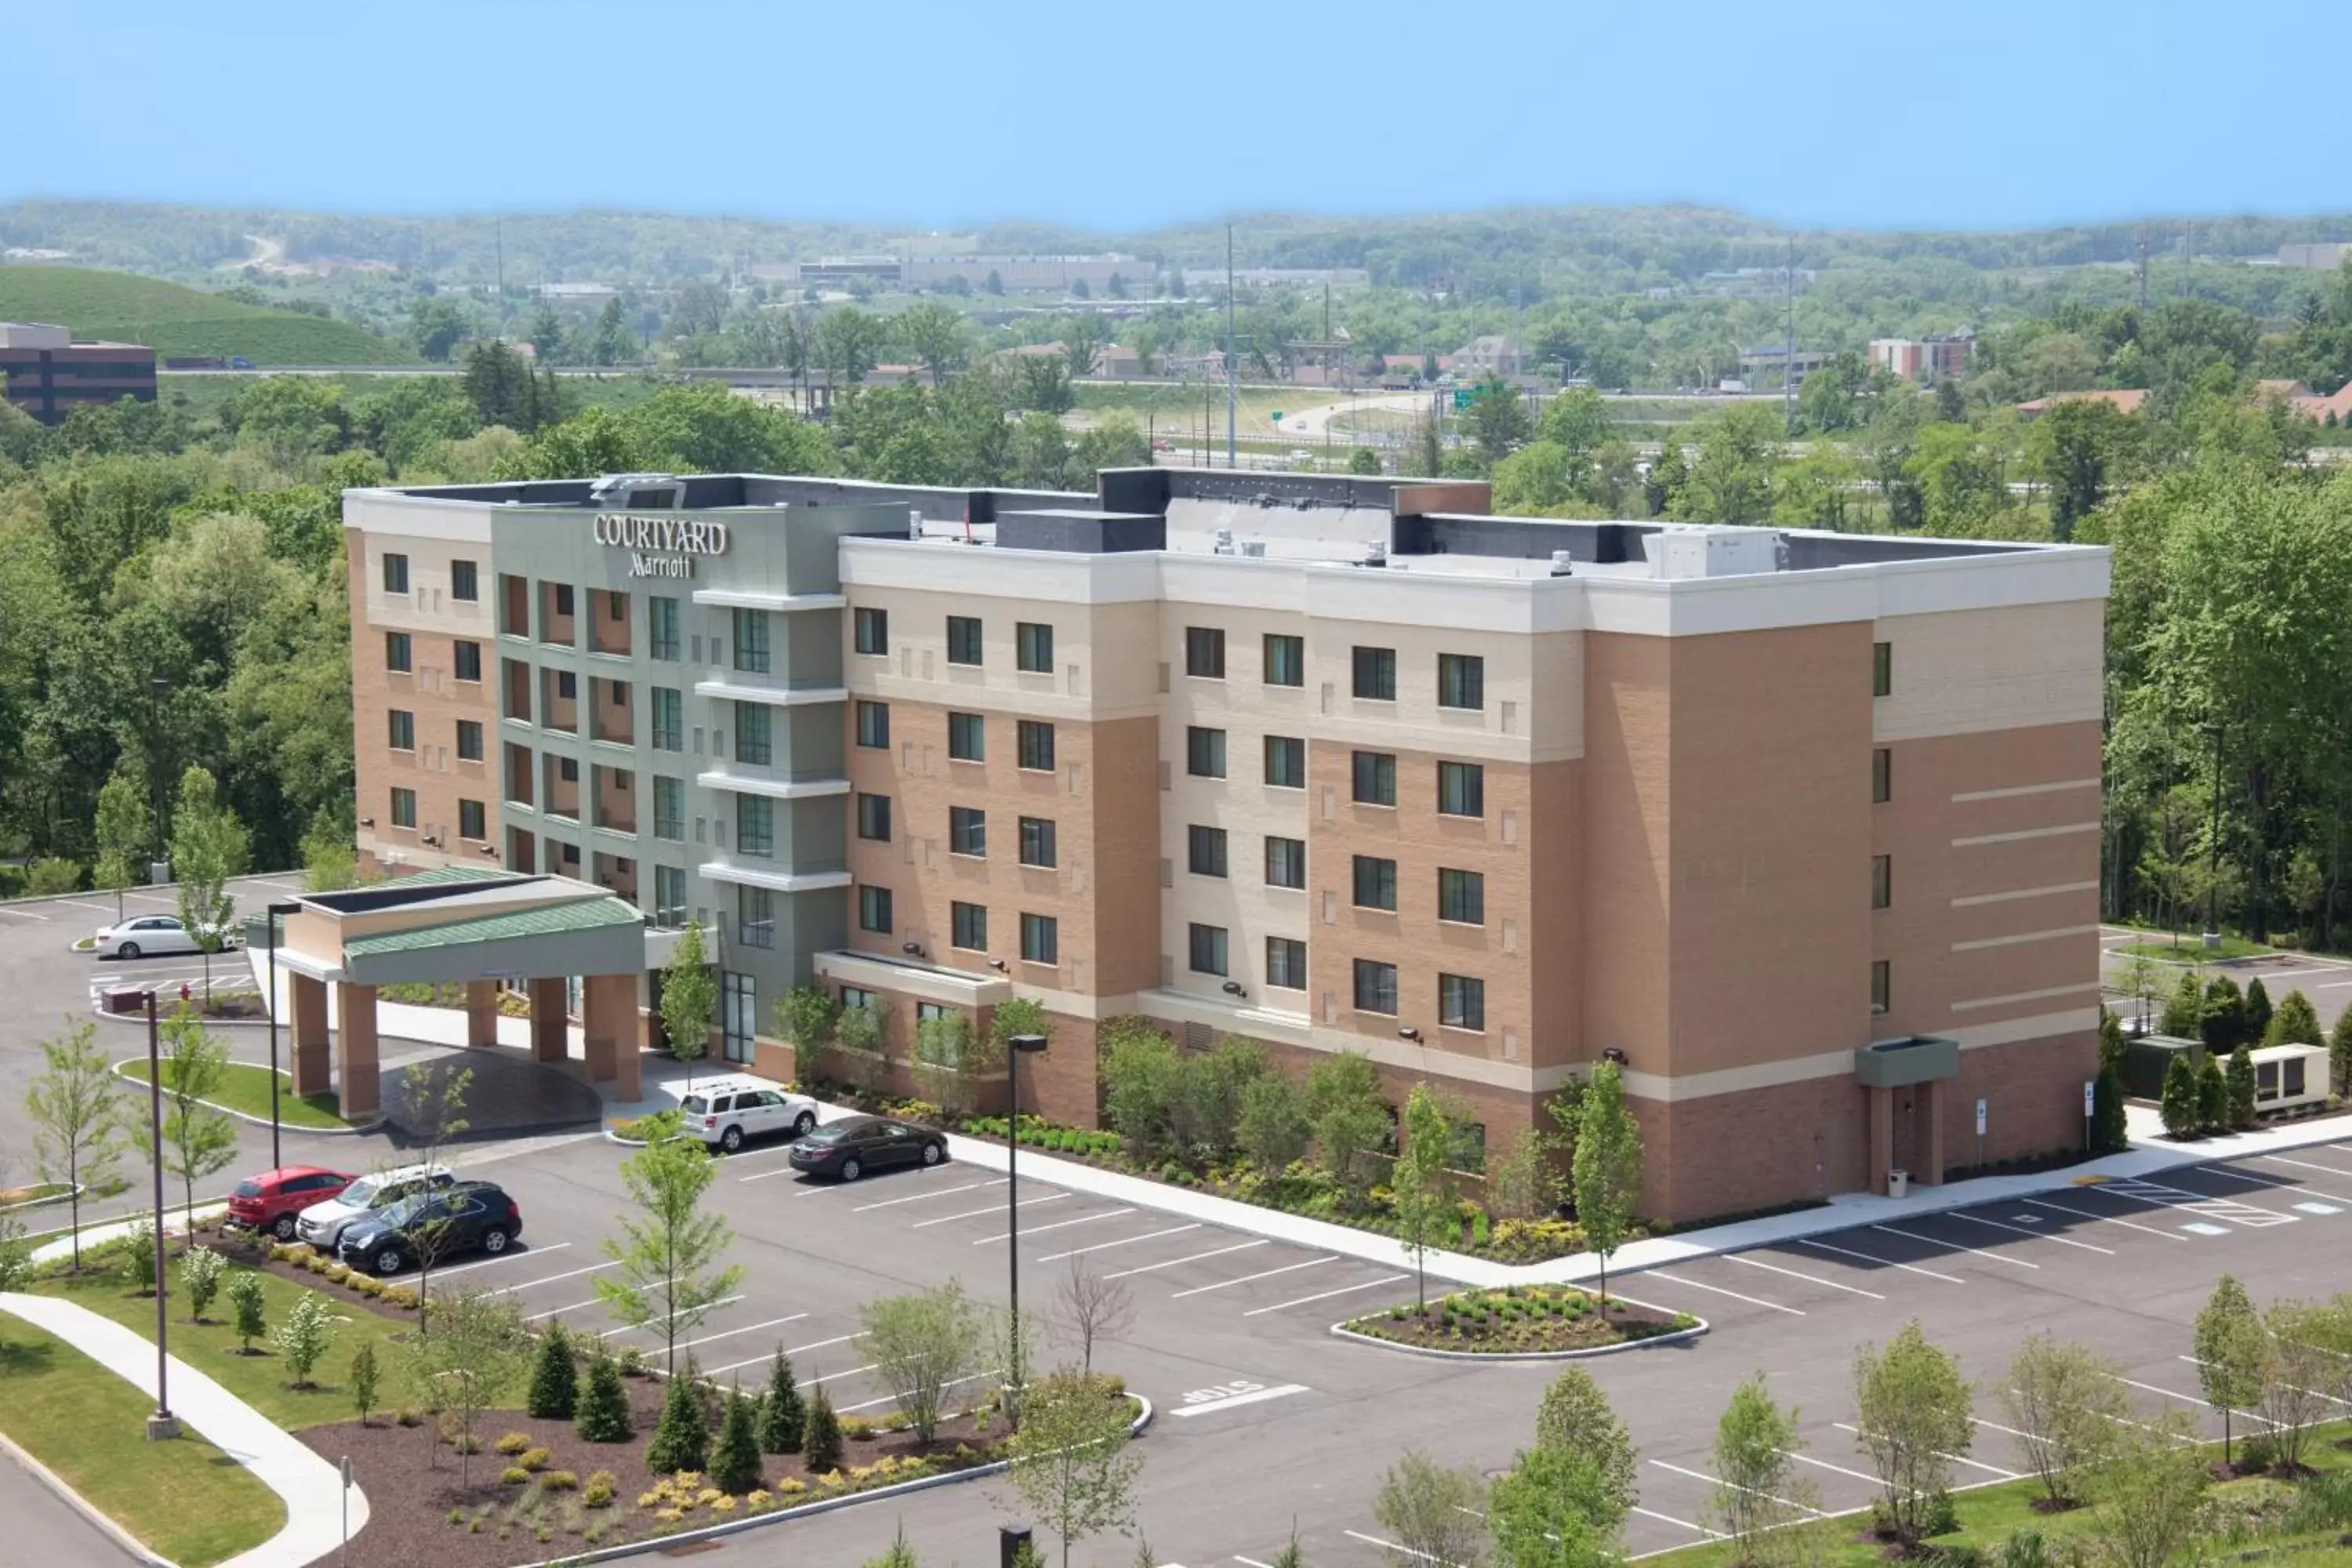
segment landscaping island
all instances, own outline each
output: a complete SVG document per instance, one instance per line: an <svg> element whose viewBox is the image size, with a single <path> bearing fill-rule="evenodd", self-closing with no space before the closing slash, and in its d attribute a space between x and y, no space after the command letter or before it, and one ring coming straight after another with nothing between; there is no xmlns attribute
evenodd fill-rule
<svg viewBox="0 0 2352 1568"><path fill-rule="evenodd" d="M1604 1313L1595 1295L1572 1286L1516 1285L1498 1289L1468 1289L1430 1300L1424 1307L1402 1303L1339 1325L1345 1332L1423 1351L1510 1356L1594 1353L1704 1328L1699 1320L1611 1297Z"/></svg>
<svg viewBox="0 0 2352 1568"><path fill-rule="evenodd" d="M270 1068L231 1061L223 1065L221 1081L203 1102L233 1113L267 1122L271 1113ZM278 1096L278 1117L284 1127L308 1131L348 1131L357 1125L339 1115L337 1095L329 1091L299 1098L291 1090L289 1076L280 1071ZM143 1087L150 1082L145 1058L131 1058L115 1065L115 1073ZM171 1080L171 1068L164 1068L167 1093Z"/></svg>

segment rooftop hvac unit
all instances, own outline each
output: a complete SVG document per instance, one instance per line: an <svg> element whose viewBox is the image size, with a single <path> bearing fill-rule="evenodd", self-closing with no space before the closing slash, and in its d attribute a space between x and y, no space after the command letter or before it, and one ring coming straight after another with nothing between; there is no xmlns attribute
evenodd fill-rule
<svg viewBox="0 0 2352 1568"><path fill-rule="evenodd" d="M909 506L908 524L908 539L919 541L922 536L922 516L918 509Z"/></svg>
<svg viewBox="0 0 2352 1568"><path fill-rule="evenodd" d="M1266 555L1266 542L1262 538L1253 538L1241 542L1240 552L1244 557L1264 559Z"/></svg>
<svg viewBox="0 0 2352 1568"><path fill-rule="evenodd" d="M1370 567L1386 567L1388 555L1388 547L1385 541L1375 540L1367 542L1364 558L1360 564Z"/></svg>
<svg viewBox="0 0 2352 1568"><path fill-rule="evenodd" d="M1550 576L1564 576L1573 574L1573 552L1566 550L1557 550L1551 552Z"/></svg>
<svg viewBox="0 0 2352 1568"><path fill-rule="evenodd" d="M1219 555L1231 555L1234 553L1234 537L1231 528L1220 527L1214 530L1213 537L1213 552Z"/></svg>

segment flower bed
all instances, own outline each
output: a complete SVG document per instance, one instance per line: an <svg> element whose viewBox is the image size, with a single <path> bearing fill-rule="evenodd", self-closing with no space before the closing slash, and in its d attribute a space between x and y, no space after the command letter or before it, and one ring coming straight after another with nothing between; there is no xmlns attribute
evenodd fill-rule
<svg viewBox="0 0 2352 1568"><path fill-rule="evenodd" d="M1118 1133L1067 1127L1026 1115L1022 1119L1020 1142L1024 1147L1034 1147L1081 1157L1120 1155L1123 1142ZM1006 1137L1008 1120L1003 1117L976 1117L964 1120L959 1130L965 1135L1002 1141Z"/></svg>
<svg viewBox="0 0 2352 1568"><path fill-rule="evenodd" d="M1553 1354L1604 1349L1699 1327L1697 1319L1609 1298L1605 1316L1596 1297L1578 1288L1563 1286L1513 1286L1501 1289L1471 1289L1443 1297L1420 1309L1402 1303L1343 1324L1348 1331L1418 1349L1486 1354Z"/></svg>

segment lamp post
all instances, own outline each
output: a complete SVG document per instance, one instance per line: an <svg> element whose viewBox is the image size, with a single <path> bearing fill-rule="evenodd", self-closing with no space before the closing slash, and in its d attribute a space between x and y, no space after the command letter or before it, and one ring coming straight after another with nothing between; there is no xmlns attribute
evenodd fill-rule
<svg viewBox="0 0 2352 1568"><path fill-rule="evenodd" d="M169 678L151 677L149 683L151 704L150 742L151 801L152 828L155 837L156 859L168 858L169 827L164 811L165 774L162 746L162 708L173 685Z"/></svg>
<svg viewBox="0 0 2352 1568"><path fill-rule="evenodd" d="M268 1002L271 1107L272 1169L282 1169L278 1070L278 953L279 917L299 911L300 904L292 901L269 903L267 907L267 921L269 947L269 992Z"/></svg>
<svg viewBox="0 0 2352 1568"><path fill-rule="evenodd" d="M1012 1425L1017 1428L1019 1405L1024 1372L1020 1363L1022 1337L1018 1291L1018 1209L1017 1166L1019 1098L1019 1062L1023 1055L1041 1053L1047 1047L1047 1037L1034 1033L1012 1036L1008 1042L1008 1244L1010 1316L1007 1413Z"/></svg>
<svg viewBox="0 0 2352 1568"><path fill-rule="evenodd" d="M2209 842L2208 916L2202 943L2208 951L2217 951L2221 945L2218 921L2218 867L2221 784L2221 747L2223 726L2218 722L2208 722L2201 727L2213 742L2213 762Z"/></svg>
<svg viewBox="0 0 2352 1568"><path fill-rule="evenodd" d="M152 986L145 994L150 1072L151 1163L152 1173L152 1234L156 1328L156 1407L147 1419L146 1429L150 1441L178 1436L178 1423L171 1412L168 1400L168 1327L160 1060L158 994Z"/></svg>

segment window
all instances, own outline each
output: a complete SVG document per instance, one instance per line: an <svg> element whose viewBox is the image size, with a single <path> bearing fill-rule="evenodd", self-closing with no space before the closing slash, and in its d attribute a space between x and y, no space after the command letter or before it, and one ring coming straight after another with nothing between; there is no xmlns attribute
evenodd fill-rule
<svg viewBox="0 0 2352 1568"><path fill-rule="evenodd" d="M1020 672L1051 674L1054 668L1054 628L1051 624L1016 622L1016 668Z"/></svg>
<svg viewBox="0 0 2352 1568"><path fill-rule="evenodd" d="M1483 1122L1456 1121L1449 1127L1451 1144L1447 1163L1450 1169L1474 1174L1482 1173L1486 1170L1486 1129Z"/></svg>
<svg viewBox="0 0 2352 1568"><path fill-rule="evenodd" d="M385 635L385 655L387 669L394 672L413 672L411 635L404 632L392 632Z"/></svg>
<svg viewBox="0 0 2352 1568"><path fill-rule="evenodd" d="M1353 1005L1356 1011L1391 1016L1397 1013L1397 970L1395 964L1357 958L1353 964Z"/></svg>
<svg viewBox="0 0 2352 1568"><path fill-rule="evenodd" d="M839 999L844 1009L876 1006L877 999L873 992L855 986L844 985L839 988Z"/></svg>
<svg viewBox="0 0 2352 1568"><path fill-rule="evenodd" d="M1306 785L1306 744L1302 737L1269 735L1264 738L1264 765L1265 782L1268 786L1303 789Z"/></svg>
<svg viewBox="0 0 2352 1568"><path fill-rule="evenodd" d="M1394 807L1396 802L1395 761L1394 754L1363 752L1352 753L1352 799L1359 804Z"/></svg>
<svg viewBox="0 0 2352 1568"><path fill-rule="evenodd" d="M1024 962L1045 964L1058 964L1058 924L1054 917L1024 913L1021 917L1021 956Z"/></svg>
<svg viewBox="0 0 2352 1568"><path fill-rule="evenodd" d="M453 649L456 679L461 681L478 682L483 679L481 646L478 641L457 639L453 642Z"/></svg>
<svg viewBox="0 0 2352 1568"><path fill-rule="evenodd" d="M775 925L772 890L751 885L738 885L737 936L738 942L748 948L772 949L775 944Z"/></svg>
<svg viewBox="0 0 2352 1568"><path fill-rule="evenodd" d="M891 799L886 795L859 793L856 803L857 832L860 838L888 843L891 837Z"/></svg>
<svg viewBox="0 0 2352 1568"><path fill-rule="evenodd" d="M952 854L979 858L986 856L986 815L983 809L966 806L950 806L950 849Z"/></svg>
<svg viewBox="0 0 2352 1568"><path fill-rule="evenodd" d="M739 701L735 705L737 737L737 761L764 767L772 762L772 713L766 706L758 703Z"/></svg>
<svg viewBox="0 0 2352 1568"><path fill-rule="evenodd" d="M573 700L577 696L577 679L575 673L567 670L558 672L556 681L558 698L563 700Z"/></svg>
<svg viewBox="0 0 2352 1568"><path fill-rule="evenodd" d="M1019 818L1019 859L1023 866L1051 868L1057 866L1056 829L1054 820L1025 817Z"/></svg>
<svg viewBox="0 0 2352 1568"><path fill-rule="evenodd" d="M1352 694L1358 699L1391 701L1395 700L1395 651L1391 648L1360 647L1353 648L1353 671Z"/></svg>
<svg viewBox="0 0 2352 1568"><path fill-rule="evenodd" d="M558 776L564 783L577 783L579 776L579 765L576 759L569 757L558 758Z"/></svg>
<svg viewBox="0 0 2352 1568"><path fill-rule="evenodd" d="M415 791L404 788L393 788L390 793L390 813L392 826L413 829L416 825L416 810Z"/></svg>
<svg viewBox="0 0 2352 1568"><path fill-rule="evenodd" d="M607 590L604 595L607 605L606 619L615 622L624 622L627 617L627 595L618 591Z"/></svg>
<svg viewBox="0 0 2352 1568"><path fill-rule="evenodd" d="M1022 770L1051 772L1055 767L1055 727L1050 721L1019 721L1017 737L1018 764Z"/></svg>
<svg viewBox="0 0 2352 1568"><path fill-rule="evenodd" d="M456 748L458 760L479 762L484 760L485 751L484 727L479 721L460 720L456 722Z"/></svg>
<svg viewBox="0 0 2352 1568"><path fill-rule="evenodd" d="M657 865L655 868L655 922L657 926L672 929L683 927L686 918L685 871L679 868Z"/></svg>
<svg viewBox="0 0 2352 1568"><path fill-rule="evenodd" d="M880 608L859 607L854 611L854 650L858 654L881 656L888 653L887 612Z"/></svg>
<svg viewBox="0 0 2352 1568"><path fill-rule="evenodd" d="M1269 835L1265 840L1265 874L1267 886L1292 889L1303 889L1306 885L1306 862L1307 846L1304 840Z"/></svg>
<svg viewBox="0 0 2352 1568"><path fill-rule="evenodd" d="M860 930L868 932L887 935L892 933L894 927L891 889L867 885L861 885L858 889L858 921Z"/></svg>
<svg viewBox="0 0 2352 1568"><path fill-rule="evenodd" d="M460 799L458 803L459 826L458 836L463 838L478 841L487 838L487 823L485 804L479 801Z"/></svg>
<svg viewBox="0 0 2352 1568"><path fill-rule="evenodd" d="M1881 855L1873 857L1872 868L1872 910L1885 910L1891 907L1891 855Z"/></svg>
<svg viewBox="0 0 2352 1568"><path fill-rule="evenodd" d="M1437 765L1437 809L1439 814L1472 817L1483 817L1483 764L1442 761Z"/></svg>
<svg viewBox="0 0 2352 1568"><path fill-rule="evenodd" d="M556 616L569 617L574 613L574 596L572 585L566 584L553 584L553 609Z"/></svg>
<svg viewBox="0 0 2352 1568"><path fill-rule="evenodd" d="M2290 1058L2282 1064L2284 1071L2284 1093L2289 1097L2299 1097L2306 1091L2305 1061L2301 1058Z"/></svg>
<svg viewBox="0 0 2352 1568"><path fill-rule="evenodd" d="M479 596L477 563L470 560L453 560L451 563L451 598L460 602L478 602Z"/></svg>
<svg viewBox="0 0 2352 1568"><path fill-rule="evenodd" d="M1226 734L1225 731L1196 727L1187 727L1187 770L1189 774L1198 777L1223 778L1226 775Z"/></svg>
<svg viewBox="0 0 2352 1568"><path fill-rule="evenodd" d="M1892 666L1891 643L1881 641L1873 644L1873 697L1884 697L1892 694Z"/></svg>
<svg viewBox="0 0 2352 1568"><path fill-rule="evenodd" d="M1874 804L1886 804L1891 798L1891 748L1875 748L1873 752L1872 775L1872 796Z"/></svg>
<svg viewBox="0 0 2352 1568"><path fill-rule="evenodd" d="M1484 877L1482 873L1441 868L1438 871L1438 916L1444 921L1472 925L1484 925Z"/></svg>
<svg viewBox="0 0 2352 1568"><path fill-rule="evenodd" d="M1195 875L1220 878L1227 877L1227 835L1225 829L1197 825L1188 826L1189 870Z"/></svg>
<svg viewBox="0 0 2352 1568"><path fill-rule="evenodd" d="M1297 688L1304 686L1304 640L1300 636L1268 634L1264 638L1265 684Z"/></svg>
<svg viewBox="0 0 2352 1568"><path fill-rule="evenodd" d="M649 657L656 660L676 661L679 657L678 601L673 597L655 595L647 598Z"/></svg>
<svg viewBox="0 0 2352 1568"><path fill-rule="evenodd" d="M405 594L409 591L408 557L404 553L386 553L382 558L382 577L383 590L388 593Z"/></svg>
<svg viewBox="0 0 2352 1568"><path fill-rule="evenodd" d="M1889 960L1873 961L1870 968L1871 1010L1874 1015L1884 1014L1890 1008L1891 970Z"/></svg>
<svg viewBox="0 0 2352 1568"><path fill-rule="evenodd" d="M1189 967L1195 973L1223 976L1228 973L1228 931L1223 928L1194 923L1189 926Z"/></svg>
<svg viewBox="0 0 2352 1568"><path fill-rule="evenodd" d="M984 952L988 946L988 911L984 906L958 901L951 903L951 944L957 949Z"/></svg>
<svg viewBox="0 0 2352 1568"><path fill-rule="evenodd" d="M388 714L389 744L394 750L413 751L415 746L414 714L407 710L391 710Z"/></svg>
<svg viewBox="0 0 2352 1568"><path fill-rule="evenodd" d="M747 672L768 673L772 668L769 613L760 610L738 608L732 612L734 647L734 669Z"/></svg>
<svg viewBox="0 0 2352 1568"><path fill-rule="evenodd" d="M856 703L856 743L862 749L887 749L890 743L888 706L882 702L860 700Z"/></svg>
<svg viewBox="0 0 2352 1568"><path fill-rule="evenodd" d="M684 798L682 779L656 774L653 780L653 832L656 838L673 841L684 841Z"/></svg>
<svg viewBox="0 0 2352 1568"><path fill-rule="evenodd" d="M650 688L651 708L651 745L653 749L675 752L683 751L682 695L677 689Z"/></svg>
<svg viewBox="0 0 2352 1568"><path fill-rule="evenodd" d="M1484 1030L1484 982L1480 979L1441 973L1439 977L1439 998L1440 1022L1443 1026L1469 1030Z"/></svg>
<svg viewBox="0 0 2352 1568"><path fill-rule="evenodd" d="M985 720L981 714L950 711L948 715L948 754L950 760L982 762L985 759Z"/></svg>
<svg viewBox="0 0 2352 1568"><path fill-rule="evenodd" d="M1185 631L1186 674L1191 677L1223 679L1224 676L1224 633L1221 628L1187 627Z"/></svg>
<svg viewBox="0 0 2352 1568"><path fill-rule="evenodd" d="M774 853L773 801L766 796L737 795L737 849L743 854L764 858Z"/></svg>
<svg viewBox="0 0 2352 1568"><path fill-rule="evenodd" d="M1441 653L1438 657L1438 706L1444 708L1465 710L1484 710L1484 661L1482 657Z"/></svg>
<svg viewBox="0 0 2352 1568"><path fill-rule="evenodd" d="M1356 907L1394 911L1397 906L1396 862L1392 859L1358 855L1353 858L1353 903Z"/></svg>
<svg viewBox="0 0 2352 1568"><path fill-rule="evenodd" d="M1307 987L1307 949L1304 941L1270 936L1266 941L1265 985L1275 988L1303 990Z"/></svg>
<svg viewBox="0 0 2352 1568"><path fill-rule="evenodd" d="M950 665L979 666L982 664L982 622L977 617L950 616L946 618L946 659Z"/></svg>

